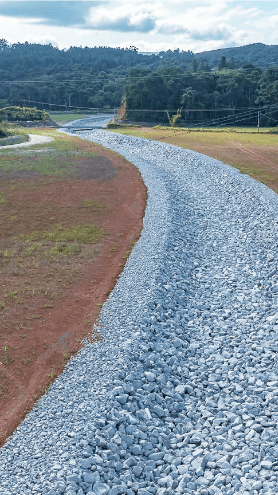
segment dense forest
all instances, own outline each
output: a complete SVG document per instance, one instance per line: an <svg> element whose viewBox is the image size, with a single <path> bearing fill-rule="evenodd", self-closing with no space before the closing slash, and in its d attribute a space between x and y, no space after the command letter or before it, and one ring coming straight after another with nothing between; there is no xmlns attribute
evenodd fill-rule
<svg viewBox="0 0 278 495"><path fill-rule="evenodd" d="M122 98L125 79L131 67L137 66L154 68L162 62L176 59L177 54L182 61L190 62L194 57L193 52L163 52L159 55L147 55L139 54L137 48L132 46L127 49L103 47L88 48L72 47L67 50L60 50L50 44L46 45L23 43L9 45L3 38L0 42L0 106L13 105L22 102L29 104L35 102L44 102L46 109L61 109L61 105L67 108L72 107L83 107L111 108L120 106Z"/></svg>
<svg viewBox="0 0 278 495"><path fill-rule="evenodd" d="M210 66L213 65L217 67L219 59L223 56L230 59L235 58L238 64L251 63L261 68L265 68L273 64L278 66L278 45L266 45L262 43L255 43L253 44L247 45L239 47L233 47L196 53L195 52L194 56L197 60L204 59Z"/></svg>
<svg viewBox="0 0 278 495"><path fill-rule="evenodd" d="M263 71L250 64L244 64L241 68L231 69L224 67L213 73L207 70L206 65L200 65L195 72L184 70L172 65L154 70L139 68L132 68L125 84L126 105L128 120L168 122L167 109L171 116L171 109L180 109L181 117L180 122L184 124L196 123L204 125L223 125L236 123L238 125L256 125L258 121L258 110L261 125L274 126L278 123L278 68L269 68ZM225 59L221 58L220 62L225 64Z"/></svg>
<svg viewBox="0 0 278 495"><path fill-rule="evenodd" d="M228 115L234 115L232 122L256 124L259 110L261 124L274 126L278 120L278 69L278 46L271 46L256 44L195 54L190 51L170 50L151 55L139 54L137 47L120 48L98 47L91 48L73 47L62 50L50 45L24 43L8 44L3 38L0 42L0 107L13 105L32 106L47 110L69 110L75 107L84 108L112 109L117 108L125 101L127 119L132 120L164 123L180 109L181 123L226 124Z"/></svg>

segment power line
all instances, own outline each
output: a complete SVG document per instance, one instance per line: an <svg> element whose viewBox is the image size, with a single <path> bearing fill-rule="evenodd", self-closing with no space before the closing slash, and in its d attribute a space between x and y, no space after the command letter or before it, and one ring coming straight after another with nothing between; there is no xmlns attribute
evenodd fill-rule
<svg viewBox="0 0 278 495"><path fill-rule="evenodd" d="M217 127L235 124L235 123L240 122L254 118L259 111L263 111L267 112L274 111L278 111L278 106L276 105L272 106L252 107L239 108L245 110L239 113L222 117L217 118L210 120L204 120L200 122L192 123L188 122L188 127L194 127L194 125L198 124L198 126L206 127L213 126ZM40 102L32 100L28 100L29 103L34 103L56 107L86 110L92 110L100 112L104 112L109 113L109 111L106 107L106 109L95 107L80 107L72 105L49 103L51 102ZM203 109L183 109L182 112L188 112L211 111L215 112L223 110L228 111L240 110L236 109L227 108L225 109L221 108L219 109L211 109L207 110ZM131 109L130 112L150 112L155 113L159 112L165 113L166 110L145 110ZM274 118L268 117L264 115L267 118L277 122ZM16 101L27 102L23 99L20 100L16 99Z"/></svg>
<svg viewBox="0 0 278 495"><path fill-rule="evenodd" d="M254 111L252 112L247 113L249 114L243 113L239 114L235 116L232 115L225 118L219 119L214 119L209 121L205 121L197 122L199 126L203 126L207 127L210 126L214 126L218 127L233 124L237 122L249 119L257 114L258 113ZM238 118L241 117L243 118Z"/></svg>
<svg viewBox="0 0 278 495"><path fill-rule="evenodd" d="M236 115L232 115L220 118L207 121L198 122L198 125L208 126L212 125L216 125L218 127L223 125L227 125L231 124L245 120L248 120L255 117L258 114L256 113L262 111L266 111L268 110L264 107L262 108L257 108L256 110L252 110L247 112L242 112ZM273 107L269 107L268 111L276 111L278 110L277 106Z"/></svg>
<svg viewBox="0 0 278 495"><path fill-rule="evenodd" d="M31 100L28 98L14 98L14 101L28 103L34 103L42 105L51 106L55 106L69 108L99 110L99 107L87 107L71 105L63 104L58 104L54 103ZM242 110L242 109L246 110L250 108L251 109L258 110L259 107L240 107L232 109L228 107L227 108L207 109L182 109L183 112L187 111L194 112L212 111L211 112L221 111ZM144 109L130 109L129 112L148 112L161 113L165 113L165 109L158 110ZM170 112L176 112L176 109L166 109Z"/></svg>
<svg viewBox="0 0 278 495"><path fill-rule="evenodd" d="M181 109L182 112L217 112L222 111L253 110L255 111L269 109L276 109L278 105L274 105L268 106L265 105L260 107L237 107L233 108L227 107L223 107L211 109L196 109L192 108L186 109ZM49 106L53 106L66 108L94 110L106 110L108 109L103 109L99 107L91 107L79 106L64 104L58 104L54 103L31 100L24 98L19 99L14 97L14 101L28 103L34 103ZM155 110L149 109L127 109L131 112L141 112L164 113L167 111L164 109L159 110L153 109ZM176 112L178 109L167 109L168 112ZM228 117L223 117L219 119L225 119Z"/></svg>
<svg viewBox="0 0 278 495"><path fill-rule="evenodd" d="M236 115L232 115L223 117L221 118L215 119L208 121L203 121L204 123L204 125L209 125L210 123L215 124L219 123L219 125L223 125L229 121L233 120L238 119L238 117L243 117L245 118L241 120L247 119L252 117L252 116L257 114L258 109L254 110L253 110L246 112L242 112Z"/></svg>
<svg viewBox="0 0 278 495"><path fill-rule="evenodd" d="M98 110L107 111L107 109L102 109L98 107L91 107L77 106L65 104L59 104L47 102L43 102L32 100L26 99L28 98L22 99L14 98L14 101L19 102L30 103L34 103L48 106L61 107L66 108L81 109L94 110Z"/></svg>

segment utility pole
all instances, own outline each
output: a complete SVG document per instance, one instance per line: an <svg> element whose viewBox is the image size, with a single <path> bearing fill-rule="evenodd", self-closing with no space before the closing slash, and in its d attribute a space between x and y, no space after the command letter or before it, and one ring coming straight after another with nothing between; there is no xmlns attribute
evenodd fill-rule
<svg viewBox="0 0 278 495"><path fill-rule="evenodd" d="M116 119L115 107L114 105L114 124Z"/></svg>
<svg viewBox="0 0 278 495"><path fill-rule="evenodd" d="M260 113L258 110L258 124L257 125L258 129L258 133L260 130L260 120L259 122L260 117Z"/></svg>

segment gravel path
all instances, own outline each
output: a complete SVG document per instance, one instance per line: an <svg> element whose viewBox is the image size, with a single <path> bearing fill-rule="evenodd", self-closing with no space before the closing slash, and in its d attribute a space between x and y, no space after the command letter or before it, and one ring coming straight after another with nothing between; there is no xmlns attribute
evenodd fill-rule
<svg viewBox="0 0 278 495"><path fill-rule="evenodd" d="M138 167L148 188L148 201L142 235L131 254L114 290L103 308L99 329L104 338L99 344L88 344L69 364L63 373L0 452L0 494L98 495L243 494L277 494L278 436L277 431L278 409L277 334L278 330L277 235L277 195L268 188L220 162L195 152L152 141L96 130L90 133L80 132L81 136L119 152Z"/></svg>
<svg viewBox="0 0 278 495"><path fill-rule="evenodd" d="M4 149L11 149L16 148L25 147L38 144L45 144L54 141L54 139L53 137L43 136L39 135L29 134L29 138L30 138L28 142L24 142L19 144L10 145L2 146L0 147L0 151Z"/></svg>

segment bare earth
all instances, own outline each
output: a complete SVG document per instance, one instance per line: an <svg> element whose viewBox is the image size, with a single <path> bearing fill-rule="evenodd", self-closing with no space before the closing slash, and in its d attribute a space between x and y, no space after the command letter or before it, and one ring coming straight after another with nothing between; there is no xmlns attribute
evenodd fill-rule
<svg viewBox="0 0 278 495"><path fill-rule="evenodd" d="M26 155L0 155L0 271L1 275L0 298L0 421L1 446L18 425L40 396L50 384L62 371L69 358L83 346L81 342L85 337L98 340L99 336L91 332L102 305L113 288L129 254L140 234L146 201L146 189L137 169L120 156L97 145L72 137L63 136L54 141L66 149L56 158L54 151L32 150ZM75 226L93 225L102 232L96 242L53 242L45 239L38 234L55 229L58 224L65 230ZM38 171L44 153L54 157L49 163L71 165L64 175L42 174ZM11 165L10 169L3 165L8 158ZM33 233L39 239L28 238ZM19 165L12 169L15 159ZM38 170L30 168L30 162Z"/></svg>

